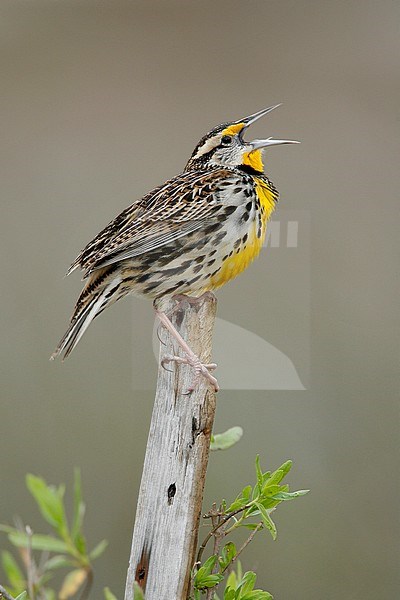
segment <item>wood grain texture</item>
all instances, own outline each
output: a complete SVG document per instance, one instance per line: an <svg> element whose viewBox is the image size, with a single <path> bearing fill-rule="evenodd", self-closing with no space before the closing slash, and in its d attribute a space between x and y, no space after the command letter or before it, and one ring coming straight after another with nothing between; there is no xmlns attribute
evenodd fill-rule
<svg viewBox="0 0 400 600"><path fill-rule="evenodd" d="M138 501L125 594L125 600L133 600L133 583L135 579L145 591L146 600L183 600L187 598L190 580L190 571L194 561L211 434L215 412L215 395L203 377L199 385L191 395L184 395L193 380L193 369L189 366L170 363L165 368L160 365L163 357L180 353L164 328L160 333L164 344L160 344L160 357L156 395L150 428ZM171 317L172 322L189 345L205 364L211 361L212 335L216 310L216 299L210 294L195 305L185 300ZM167 312L177 303L172 301Z"/></svg>

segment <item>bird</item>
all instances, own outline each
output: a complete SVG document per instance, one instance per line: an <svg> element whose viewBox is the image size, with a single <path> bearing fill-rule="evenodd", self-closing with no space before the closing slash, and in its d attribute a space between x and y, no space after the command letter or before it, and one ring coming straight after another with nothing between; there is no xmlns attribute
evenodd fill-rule
<svg viewBox="0 0 400 600"><path fill-rule="evenodd" d="M190 364L195 369L195 382L202 376L218 391L218 381L211 372L217 365L204 365L176 330L165 310L169 299L185 297L198 298L219 288L245 270L260 252L266 235L267 224L278 202L279 192L264 172L263 151L271 146L300 143L294 140L281 140L270 137L246 142L244 135L252 124L278 107L278 103L239 120L223 123L213 128L197 143L183 171L148 193L125 209L86 245L69 268L67 275L79 268L83 271L84 286L77 300L68 328L51 357L63 356L63 360L71 353L92 321L108 307L120 299L130 294L151 299L161 324L168 329L184 353L184 357L174 356L173 360Z"/></svg>

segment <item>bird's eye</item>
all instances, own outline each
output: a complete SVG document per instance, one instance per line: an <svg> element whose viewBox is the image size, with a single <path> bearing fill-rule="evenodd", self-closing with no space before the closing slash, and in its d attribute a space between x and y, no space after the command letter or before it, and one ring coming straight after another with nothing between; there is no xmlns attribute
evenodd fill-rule
<svg viewBox="0 0 400 600"><path fill-rule="evenodd" d="M221 144L225 146L227 146L231 144L232 142L232 137L228 135L223 135L221 139Z"/></svg>

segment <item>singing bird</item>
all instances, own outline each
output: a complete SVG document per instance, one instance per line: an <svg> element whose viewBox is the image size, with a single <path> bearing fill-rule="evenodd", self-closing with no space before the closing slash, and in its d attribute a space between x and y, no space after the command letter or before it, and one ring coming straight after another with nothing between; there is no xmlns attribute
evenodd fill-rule
<svg viewBox="0 0 400 600"><path fill-rule="evenodd" d="M203 137L196 146L183 172L153 190L124 210L99 233L81 252L72 264L67 275L79 267L84 273L85 285L78 299L68 328L52 356L69 355L93 320L106 308L124 296L132 294L152 299L157 316L177 341L186 356L175 359L193 366L197 375L203 375L218 389L217 381L210 371L215 365L203 365L174 327L165 311L165 305L171 297L184 295L196 298L225 284L243 271L260 252L266 235L267 223L278 200L278 192L264 172L262 154L264 149L276 145L299 143L295 141L269 138L246 141L243 136L250 125L280 105L275 105L239 120L218 125Z"/></svg>

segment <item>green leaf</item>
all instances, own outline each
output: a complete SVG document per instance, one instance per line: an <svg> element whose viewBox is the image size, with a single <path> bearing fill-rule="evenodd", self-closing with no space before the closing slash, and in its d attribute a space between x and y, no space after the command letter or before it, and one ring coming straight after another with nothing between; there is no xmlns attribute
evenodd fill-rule
<svg viewBox="0 0 400 600"><path fill-rule="evenodd" d="M218 559L217 555L211 555L205 562L198 570L195 575L194 580L194 585L195 589L201 589L213 587L219 583L224 577L223 575L215 574L212 573Z"/></svg>
<svg viewBox="0 0 400 600"><path fill-rule="evenodd" d="M10 586L15 590L19 590L25 586L25 578L18 564L15 559L11 553L7 551L2 551L2 566L5 573L8 579Z"/></svg>
<svg viewBox="0 0 400 600"><path fill-rule="evenodd" d="M286 476L289 472L291 469L293 465L293 461L291 460L286 460L279 468L280 471L281 469L284 473L284 476Z"/></svg>
<svg viewBox="0 0 400 600"><path fill-rule="evenodd" d="M227 511L228 513L236 511L239 509L243 508L247 504L247 500L242 498L243 497L238 497L238 498L234 500L234 501L227 509Z"/></svg>
<svg viewBox="0 0 400 600"><path fill-rule="evenodd" d="M81 532L78 532L75 537L75 546L80 555L86 557L86 542L85 538Z"/></svg>
<svg viewBox="0 0 400 600"><path fill-rule="evenodd" d="M244 488L243 489L241 494L243 498L249 501L251 497L252 487L253 486L249 485Z"/></svg>
<svg viewBox="0 0 400 600"><path fill-rule="evenodd" d="M210 556L205 562L198 570L196 575L210 575L217 561L217 554Z"/></svg>
<svg viewBox="0 0 400 600"><path fill-rule="evenodd" d="M241 598L246 594L252 591L254 587L256 580L256 575L254 572L250 571L245 573L242 579L237 588L238 589L239 589L241 593L239 597Z"/></svg>
<svg viewBox="0 0 400 600"><path fill-rule="evenodd" d="M250 516L256 514L258 514L258 509L256 505L260 500L256 500L245 510L243 514L245 519L246 519Z"/></svg>
<svg viewBox="0 0 400 600"><path fill-rule="evenodd" d="M237 584L237 577L235 571L232 571L229 575L226 582L226 588L231 588L235 590L236 590ZM224 599L225 600L225 596Z"/></svg>
<svg viewBox="0 0 400 600"><path fill-rule="evenodd" d="M23 592L16 597L15 600L28 600L27 592L25 591Z"/></svg>
<svg viewBox="0 0 400 600"><path fill-rule="evenodd" d="M104 552L108 545L108 541L104 539L102 541L97 544L93 550L89 553L89 557L91 560L95 560L97 558Z"/></svg>
<svg viewBox="0 0 400 600"><path fill-rule="evenodd" d="M8 534L9 541L15 546L20 547L28 547L30 544L33 550L42 550L52 552L68 553L69 549L68 544L49 535L35 534L29 537L26 533L15 530Z"/></svg>
<svg viewBox="0 0 400 600"><path fill-rule="evenodd" d="M250 571L245 573L243 577L240 581L237 587L236 595L231 597L234 600L273 600L273 599L270 593L259 589L254 589L255 584L256 580L256 574Z"/></svg>
<svg viewBox="0 0 400 600"><path fill-rule="evenodd" d="M54 572L50 571L46 571L48 572L42 574L38 579L37 584L36 583L38 591L39 590L43 589L46 583L50 581L53 577L54 576ZM46 599L47 600L47 596Z"/></svg>
<svg viewBox="0 0 400 600"><path fill-rule="evenodd" d="M242 522L241 527L244 527L250 530L254 530L260 525L257 523L243 523Z"/></svg>
<svg viewBox="0 0 400 600"><path fill-rule="evenodd" d="M269 530L273 539L275 540L277 536L277 532L276 527L269 514L267 510L261 503L256 503L256 505L259 510L260 511L264 526Z"/></svg>
<svg viewBox="0 0 400 600"><path fill-rule="evenodd" d="M263 492L257 500L259 502L267 509L271 509L278 505L281 501L276 498L276 494L282 491L282 486L274 484L269 487L268 486L263 489Z"/></svg>
<svg viewBox="0 0 400 600"><path fill-rule="evenodd" d="M276 493L273 497L278 500L281 501L285 501L295 499L295 498L303 496L309 492L311 490L297 490L299 491L289 492L280 492Z"/></svg>
<svg viewBox="0 0 400 600"><path fill-rule="evenodd" d="M145 600L144 592L137 582L135 580L134 585L134 600Z"/></svg>
<svg viewBox="0 0 400 600"><path fill-rule="evenodd" d="M53 527L54 527L61 536L65 538L68 528L65 513L63 499L65 489L63 485L57 489L51 486L48 486L44 480L29 473L26 477L26 484L30 492L34 498L44 519Z"/></svg>
<svg viewBox="0 0 400 600"><path fill-rule="evenodd" d="M75 468L74 473L74 500L73 519L71 535L73 540L75 542L78 535L81 530L83 522L85 511L85 505L82 499L81 477L79 468Z"/></svg>
<svg viewBox="0 0 400 600"><path fill-rule="evenodd" d="M292 467L292 462L293 461L289 460L284 463L275 471L271 474L267 481L268 481L268 485L277 484L279 484L282 480L285 477Z"/></svg>
<svg viewBox="0 0 400 600"><path fill-rule="evenodd" d="M269 482L267 482L263 487L261 495L263 497L267 497L272 496L280 491L281 491L281 487L277 484L269 484Z"/></svg>
<svg viewBox="0 0 400 600"><path fill-rule="evenodd" d="M282 479L284 476L284 474L282 470L279 469L274 472L271 475L266 481L261 489L261 494L265 494L268 489L271 488L279 488L279 483Z"/></svg>
<svg viewBox="0 0 400 600"><path fill-rule="evenodd" d="M265 591L259 590L253 590L253 591L246 594L242 596L240 596L241 600L273 600L273 599L272 595Z"/></svg>
<svg viewBox="0 0 400 600"><path fill-rule="evenodd" d="M46 571L51 570L55 570L61 568L74 566L76 563L72 560L68 558L64 555L55 555L45 562L44 569Z"/></svg>
<svg viewBox="0 0 400 600"><path fill-rule="evenodd" d="M242 492L238 495L234 501L226 510L226 512L231 512L243 507L247 504L249 503L251 495L252 489L253 488L249 485L244 488L243 488Z"/></svg>
<svg viewBox="0 0 400 600"><path fill-rule="evenodd" d="M239 559L238 561L237 559L236 564L236 572L238 580L239 582L242 578L243 574L242 565Z"/></svg>
<svg viewBox="0 0 400 600"><path fill-rule="evenodd" d="M253 488L252 495L251 499L254 500L259 498L260 494L260 488L258 484L256 484Z"/></svg>
<svg viewBox="0 0 400 600"><path fill-rule="evenodd" d="M144 593L142 589L138 583L136 582L138 581L134 581L133 584L133 600L144 600Z"/></svg>
<svg viewBox="0 0 400 600"><path fill-rule="evenodd" d="M105 600L117 600L116 596L112 593L108 587L106 587L105 589L104 587L104 592ZM136 595L135 598L136 600Z"/></svg>
<svg viewBox="0 0 400 600"><path fill-rule="evenodd" d="M244 507L247 503L245 500L240 497L239 496L227 509L227 513L232 512Z"/></svg>
<svg viewBox="0 0 400 600"><path fill-rule="evenodd" d="M267 497L259 500L259 501L264 507L265 508L270 511L280 504L281 500L277 500L273 497Z"/></svg>
<svg viewBox="0 0 400 600"><path fill-rule="evenodd" d="M235 545L233 542L228 542L224 547L222 550L221 555L218 560L220 565L221 571L224 571L232 561L234 557L235 557L237 553Z"/></svg>
<svg viewBox="0 0 400 600"><path fill-rule="evenodd" d="M202 577L200 581L195 582L196 587L199 589L210 588L214 587L223 580L224 576L219 574L213 574Z"/></svg>
<svg viewBox="0 0 400 600"><path fill-rule="evenodd" d="M222 433L213 435L211 440L210 449L213 450L225 450L231 447L237 443L241 439L243 435L243 430L240 426L236 426L229 429Z"/></svg>
<svg viewBox="0 0 400 600"><path fill-rule="evenodd" d="M258 485L260 490L262 489L263 481L263 474L260 465L260 459L259 455L256 456L255 465L257 481L257 485Z"/></svg>

